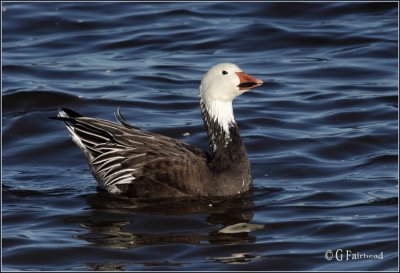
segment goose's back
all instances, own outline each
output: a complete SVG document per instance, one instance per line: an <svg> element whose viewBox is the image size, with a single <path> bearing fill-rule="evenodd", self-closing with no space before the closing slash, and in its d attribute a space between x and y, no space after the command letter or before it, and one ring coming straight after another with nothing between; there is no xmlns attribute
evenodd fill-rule
<svg viewBox="0 0 400 273"><path fill-rule="evenodd" d="M207 154L201 150L181 141L165 136L141 130L127 123L117 124L105 120L79 116L74 116L64 111L59 113L60 119L65 121L75 143L79 146L86 156L92 172L101 187L113 193L125 193L138 197L178 197L198 195L205 195L206 190L204 181L210 179L210 171L207 165Z"/></svg>

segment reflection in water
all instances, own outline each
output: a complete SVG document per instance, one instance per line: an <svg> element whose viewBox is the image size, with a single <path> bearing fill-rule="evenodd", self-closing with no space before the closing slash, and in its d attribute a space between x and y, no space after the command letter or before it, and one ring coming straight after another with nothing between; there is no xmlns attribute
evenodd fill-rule
<svg viewBox="0 0 400 273"><path fill-rule="evenodd" d="M125 271L126 266L116 263L88 263L87 266L90 270L97 271Z"/></svg>
<svg viewBox="0 0 400 273"><path fill-rule="evenodd" d="M234 234L244 232L249 232L261 229L263 229L265 225L261 224L242 223L238 223L238 224L231 225L219 230L219 233L232 234Z"/></svg>
<svg viewBox="0 0 400 273"><path fill-rule="evenodd" d="M251 231L262 229L263 225L249 223L253 216L252 208L253 203L251 194L238 198L226 199L208 199L196 200L190 199L168 200L157 199L147 200L134 199L120 196L116 196L103 192L83 196L91 207L89 213L81 216L70 217L65 221L77 223L89 231L87 233L76 235L76 239L85 240L96 245L122 249L158 244L184 243L197 245L204 244L233 244L255 242L255 237L250 235Z"/></svg>
<svg viewBox="0 0 400 273"><path fill-rule="evenodd" d="M218 261L223 263L232 264L240 264L247 263L254 260L258 259L262 256L254 255L252 255L248 253L234 253L230 256L224 257L216 257L208 258L211 260Z"/></svg>

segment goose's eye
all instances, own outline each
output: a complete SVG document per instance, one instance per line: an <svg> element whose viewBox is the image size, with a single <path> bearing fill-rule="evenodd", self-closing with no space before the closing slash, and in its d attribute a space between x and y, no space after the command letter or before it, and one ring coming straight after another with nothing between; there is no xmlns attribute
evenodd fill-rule
<svg viewBox="0 0 400 273"><path fill-rule="evenodd" d="M229 73L226 71L222 71L222 72L223 75L227 75Z"/></svg>

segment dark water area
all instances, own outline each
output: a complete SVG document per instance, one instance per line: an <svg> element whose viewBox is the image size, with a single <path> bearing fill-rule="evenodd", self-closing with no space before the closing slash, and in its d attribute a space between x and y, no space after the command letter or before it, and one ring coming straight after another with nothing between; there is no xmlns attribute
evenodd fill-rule
<svg viewBox="0 0 400 273"><path fill-rule="evenodd" d="M2 270L339 270L397 270L398 264L398 3L121 3L3 3L2 10ZM249 74L264 80L264 85L237 98L234 104L235 116L250 157L254 184L253 193L245 197L214 200L140 200L112 195L98 190L82 154L72 141L62 123L48 118L55 115L60 107L70 108L89 116L113 120L113 113L119 106L126 118L138 127L177 138L199 147L209 148L198 105L198 87L202 76L212 65L221 62L234 62ZM357 259L346 257L346 251L369 255L383 255ZM334 256L342 248L344 256L341 261Z"/></svg>

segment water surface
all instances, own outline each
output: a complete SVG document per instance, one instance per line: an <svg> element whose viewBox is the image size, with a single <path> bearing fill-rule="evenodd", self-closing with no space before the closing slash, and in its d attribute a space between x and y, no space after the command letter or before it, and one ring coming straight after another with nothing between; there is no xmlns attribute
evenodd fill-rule
<svg viewBox="0 0 400 273"><path fill-rule="evenodd" d="M341 270L397 270L398 261L398 3L70 3L2 3L2 72L2 246L3 270ZM80 151L71 141L63 124L47 118L55 115L60 107L70 108L89 116L113 120L113 112L120 106L126 118L139 127L183 140L198 147L207 148L208 142L201 119L197 92L200 78L212 65L221 62L234 62L250 74L265 81L263 86L241 96L234 102L235 114L251 160L254 183L254 194L240 198L213 200L138 200L115 196L99 191ZM383 259L327 260L325 254L338 249L369 254L383 254Z"/></svg>

